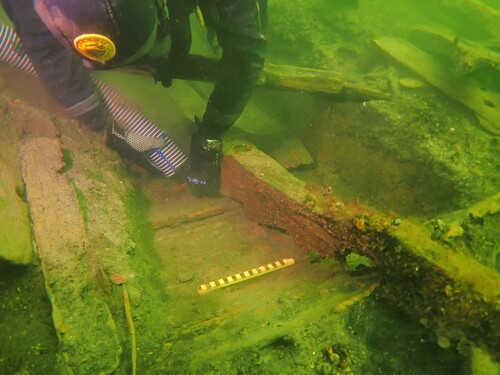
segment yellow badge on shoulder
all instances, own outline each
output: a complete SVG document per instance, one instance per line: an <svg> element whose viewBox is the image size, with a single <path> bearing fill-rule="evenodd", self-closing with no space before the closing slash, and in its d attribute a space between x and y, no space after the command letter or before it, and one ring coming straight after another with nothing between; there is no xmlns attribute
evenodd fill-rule
<svg viewBox="0 0 500 375"><path fill-rule="evenodd" d="M74 39L73 43L77 51L85 57L91 60L99 62L104 63L110 60L114 57L116 53L116 49L115 45L112 40L107 37L103 35L97 34L82 34Z"/></svg>

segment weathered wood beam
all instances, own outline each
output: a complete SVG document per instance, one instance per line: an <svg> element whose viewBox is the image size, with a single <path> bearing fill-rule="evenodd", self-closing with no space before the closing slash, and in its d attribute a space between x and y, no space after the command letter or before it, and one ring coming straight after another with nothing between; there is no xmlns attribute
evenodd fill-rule
<svg viewBox="0 0 500 375"><path fill-rule="evenodd" d="M86 373L101 374L113 373L119 367L122 351L114 320L93 275L88 259L88 254L91 250L80 205L74 189L67 177L60 172L64 165L58 139L43 137L33 137L25 140L21 146L22 166L22 174L26 187L37 250L45 280L47 292L52 305L53 319L60 343L60 349L69 373L82 374Z"/></svg>
<svg viewBox="0 0 500 375"><path fill-rule="evenodd" d="M381 38L375 40L375 44L383 51L400 63L416 72L432 85L440 90L453 99L467 107L475 113L481 126L489 132L496 135L500 135L500 95L493 91L481 88L472 81L463 76L459 76L451 70L448 66L411 44L403 40L395 38Z"/></svg>
<svg viewBox="0 0 500 375"><path fill-rule="evenodd" d="M434 26L417 26L412 31L412 41L420 45L427 50L438 55L446 56L454 65L453 67L456 71L464 74L468 74L477 71L484 70L494 74L494 72L500 70L500 54L477 43L461 38L455 33L448 29Z"/></svg>
<svg viewBox="0 0 500 375"><path fill-rule="evenodd" d="M495 271L480 264L470 257L466 257L439 243L431 240L427 229L419 224L408 219L401 219L396 222L390 217L371 208L354 203L350 204L332 196L327 190L309 188L274 161L244 141L227 138L225 149L226 156L223 162L222 189L224 194L243 203L250 218L262 224L285 229L304 250L319 252L324 255L342 258L351 251L370 257L375 262L384 280L382 289L386 297L396 305L419 317L440 334L457 341L464 337L487 350L496 360L500 362L500 300L498 294L500 290L500 277Z"/></svg>
<svg viewBox="0 0 500 375"><path fill-rule="evenodd" d="M265 66L258 84L261 87L265 88L296 91L310 93L318 93L331 95L342 100L363 101L382 99L388 99L389 95L377 89L364 86L361 84L351 84L342 79L335 74L329 71L291 66L279 65L268 63ZM170 73L174 79L191 80L205 82L215 82L218 72L219 63L217 59L199 55L189 55L183 62L182 66L177 66ZM134 73L149 74L149 68L136 67L132 68L125 68L125 70ZM168 62L158 61L157 66L168 66ZM161 76L157 76L156 79L161 80Z"/></svg>
<svg viewBox="0 0 500 375"><path fill-rule="evenodd" d="M378 99L388 99L388 94L372 88L359 85L353 85L343 80L333 73L328 71L290 66L278 65L269 63L265 65L259 85L263 87L269 88L289 90L311 93L321 93L333 95L344 100L359 101L364 101Z"/></svg>
<svg viewBox="0 0 500 375"><path fill-rule="evenodd" d="M0 110L4 115L0 120L0 169L1 173L0 186L0 259L4 260L10 263L20 265L26 265L31 262L33 251L31 241L31 225L29 221L28 206L23 200L21 196L24 192L21 176L20 163L16 142L19 140L15 126L10 117L6 114L7 108L7 104L3 97L0 101Z"/></svg>
<svg viewBox="0 0 500 375"><path fill-rule="evenodd" d="M500 12L496 10L479 0L445 0L444 4L450 7L459 9L461 12L489 32L492 37L498 40L500 33Z"/></svg>

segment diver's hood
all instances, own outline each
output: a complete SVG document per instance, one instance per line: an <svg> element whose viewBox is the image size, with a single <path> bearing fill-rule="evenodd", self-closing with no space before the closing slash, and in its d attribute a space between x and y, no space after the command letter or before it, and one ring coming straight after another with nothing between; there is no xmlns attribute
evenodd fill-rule
<svg viewBox="0 0 500 375"><path fill-rule="evenodd" d="M155 42L158 21L157 14L157 8L154 0L33 0L34 6L39 16L47 27L59 41L79 54L82 58L109 66L122 66L133 62L145 55Z"/></svg>

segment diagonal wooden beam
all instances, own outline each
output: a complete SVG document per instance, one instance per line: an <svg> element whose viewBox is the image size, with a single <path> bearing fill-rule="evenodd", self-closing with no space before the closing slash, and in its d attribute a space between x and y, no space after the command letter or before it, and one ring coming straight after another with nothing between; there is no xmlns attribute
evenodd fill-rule
<svg viewBox="0 0 500 375"><path fill-rule="evenodd" d="M264 225L283 229L289 233L297 244L306 251L315 251L325 255L344 259L346 254L353 252L369 257L376 265L383 278L381 289L388 300L425 322L427 326L457 342L465 338L488 351L496 361L500 361L500 276L493 269L483 266L471 257L463 255L440 243L432 240L428 229L417 222L406 218L395 220L391 216L355 202L349 203L325 193L321 188L308 187L284 169L275 161L241 139L227 139L225 149L226 156L223 162L222 189L224 194L243 203L250 218Z"/></svg>

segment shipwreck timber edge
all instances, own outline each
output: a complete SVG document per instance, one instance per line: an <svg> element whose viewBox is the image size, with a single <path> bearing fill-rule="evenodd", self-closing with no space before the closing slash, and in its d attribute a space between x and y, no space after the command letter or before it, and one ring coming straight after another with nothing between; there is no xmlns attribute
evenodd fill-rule
<svg viewBox="0 0 500 375"><path fill-rule="evenodd" d="M0 96L0 169L1 173L0 186L0 220L1 224L0 229L0 267L4 261L9 264L24 265L29 265L33 259L33 251L31 241L28 207L21 196L22 184L21 172L17 155L17 144L19 141L18 131L12 118L8 102L6 98Z"/></svg>
<svg viewBox="0 0 500 375"><path fill-rule="evenodd" d="M222 193L242 203L245 207L250 218L264 225L280 228L288 232L297 244L306 251L315 251L325 255L343 258L347 252L356 252L370 257L375 263L384 280L381 291L388 300L409 313L418 317L439 336L448 338L452 343L469 342L486 350L496 362L500 362L500 276L493 270L430 239L426 229L419 224L403 219L397 230L392 223L391 218L368 207L363 207L356 203L350 204L318 192L314 198L309 188L274 161L251 145L239 140L229 139L226 143L222 179Z"/></svg>
<svg viewBox="0 0 500 375"><path fill-rule="evenodd" d="M113 373L119 366L122 350L114 320L109 308L101 294L93 287L94 281L85 260L88 250L88 241L80 208L75 192L67 177L59 172L64 165L58 139L43 137L32 137L23 141L21 148L23 177L26 187L37 250L45 280L47 293L51 303L53 320L60 344L60 351L65 363L67 372L71 374L94 373ZM99 325L94 322L104 322Z"/></svg>

